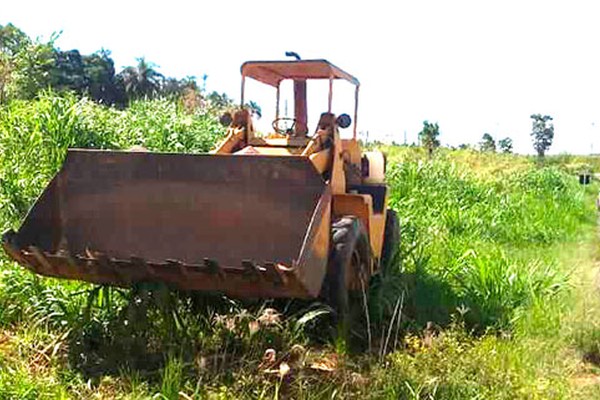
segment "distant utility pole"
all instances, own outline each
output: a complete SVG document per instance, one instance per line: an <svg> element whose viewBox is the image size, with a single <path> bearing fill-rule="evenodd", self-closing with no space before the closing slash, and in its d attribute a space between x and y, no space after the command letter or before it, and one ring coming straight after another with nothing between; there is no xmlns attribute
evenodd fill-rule
<svg viewBox="0 0 600 400"><path fill-rule="evenodd" d="M404 145L407 145L407 133L405 129L404 132Z"/></svg>

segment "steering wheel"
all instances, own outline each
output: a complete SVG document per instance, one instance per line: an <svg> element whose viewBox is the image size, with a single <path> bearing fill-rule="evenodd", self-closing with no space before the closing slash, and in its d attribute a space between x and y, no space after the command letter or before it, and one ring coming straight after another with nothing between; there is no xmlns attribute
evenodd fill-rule
<svg viewBox="0 0 600 400"><path fill-rule="evenodd" d="M294 132L296 126L296 122L297 122L295 118L287 117L279 117L281 118L276 118L272 123L273 128L276 133L284 135L288 135ZM282 128L279 126L280 122L285 122L285 128Z"/></svg>

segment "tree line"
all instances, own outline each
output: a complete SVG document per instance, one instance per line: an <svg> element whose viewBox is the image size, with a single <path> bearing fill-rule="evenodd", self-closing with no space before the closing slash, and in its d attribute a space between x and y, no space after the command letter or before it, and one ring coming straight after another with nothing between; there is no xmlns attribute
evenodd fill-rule
<svg viewBox="0 0 600 400"><path fill-rule="evenodd" d="M529 117L532 119L532 130L530 134L534 149L539 158L543 158L551 146L554 138L554 130L553 119L550 115L533 114ZM423 122L423 127L418 136L421 144L427 151L431 158L435 149L440 146L439 135L440 137L440 131L438 123L431 123L427 120ZM499 151L503 153L513 153L513 142L511 138L507 137L496 141L490 133L484 133L481 142L478 143L478 149L483 152L494 152ZM472 147L470 145L462 144L458 147L464 149Z"/></svg>
<svg viewBox="0 0 600 400"><path fill-rule="evenodd" d="M42 90L50 88L56 92L70 91L82 96L86 96L99 103L111 106L126 107L131 101L145 98L164 97L183 98L185 104L199 104L204 100L220 108L232 107L235 102L224 93L205 93L205 88L198 85L195 77L191 76L181 79L165 76L159 72L156 65L142 57L137 59L137 65L126 67L117 73L109 50L103 49L91 54L81 54L78 49L62 50L54 46L59 35L53 34L47 42L31 38L19 28L10 23L4 26L0 25L0 105L12 99L32 99ZM250 101L247 105L256 115L261 116L260 105ZM206 75L202 78L205 84Z"/></svg>

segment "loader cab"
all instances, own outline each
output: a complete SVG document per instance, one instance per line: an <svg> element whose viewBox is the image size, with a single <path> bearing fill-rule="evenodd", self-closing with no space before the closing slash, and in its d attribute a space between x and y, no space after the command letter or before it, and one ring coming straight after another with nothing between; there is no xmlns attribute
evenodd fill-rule
<svg viewBox="0 0 600 400"><path fill-rule="evenodd" d="M352 153L351 157L355 163L360 156L356 139L356 128L359 82L356 78L325 60L297 60L295 61L250 61L243 64L241 68L242 79L240 108L224 122L230 122L227 136L212 153L218 154L271 155L307 155L315 149L315 139L325 142L334 140L334 136L339 137L339 128L344 129L344 134L352 137L339 143L339 148L343 147ZM274 113L267 110L261 119L267 119L266 129L255 129L251 116L244 106L248 89L254 94L257 87L256 83L266 96L269 90L274 96ZM354 91L337 97L336 107L343 103L343 109L333 109L334 92L334 82L346 82L336 86L336 93L349 89ZM312 91L310 107L307 101L308 91ZM351 113L353 107L354 118L346 113ZM339 116L334 116L334 111L338 111ZM327 158L322 154L321 159Z"/></svg>
<svg viewBox="0 0 600 400"><path fill-rule="evenodd" d="M354 88L354 95L355 105L348 104L342 112L355 115L351 118L348 114L347 119L355 124L352 129L352 138L356 139L357 102L359 86L359 81L351 75L325 60L297 60L295 61L252 61L244 63L241 68L242 80L241 104L243 105L246 97L247 84L250 80L259 82L273 89L275 100L275 112L272 120L271 133L295 139L300 139L312 136L320 128L323 113L333 114L334 82L343 81L350 83ZM310 90L312 95L310 108L307 102L307 94ZM290 92L294 93L289 102L283 98ZM346 123L343 128L350 127ZM293 100L293 106L289 107ZM348 98L343 96L339 98Z"/></svg>

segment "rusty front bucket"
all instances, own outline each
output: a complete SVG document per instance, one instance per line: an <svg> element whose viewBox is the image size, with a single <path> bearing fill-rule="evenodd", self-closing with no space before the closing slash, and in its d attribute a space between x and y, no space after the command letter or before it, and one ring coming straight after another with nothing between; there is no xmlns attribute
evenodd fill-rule
<svg viewBox="0 0 600 400"><path fill-rule="evenodd" d="M331 192L308 158L298 156L222 155L195 155L83 150L70 150L62 168L33 206L18 232L7 232L2 239L3 247L11 257L34 272L44 275L127 287L136 282L162 282L173 287L188 290L219 291L235 297L314 297L318 295L325 272L328 258Z"/></svg>

